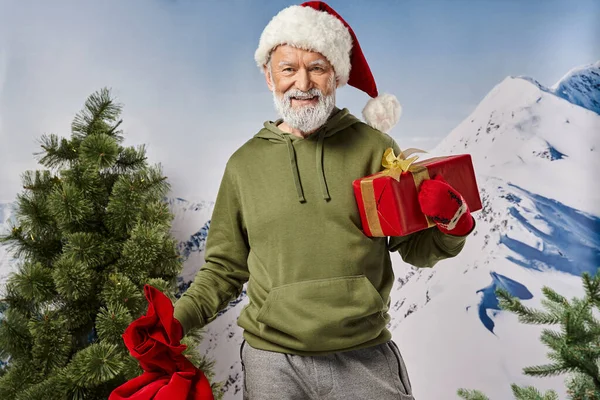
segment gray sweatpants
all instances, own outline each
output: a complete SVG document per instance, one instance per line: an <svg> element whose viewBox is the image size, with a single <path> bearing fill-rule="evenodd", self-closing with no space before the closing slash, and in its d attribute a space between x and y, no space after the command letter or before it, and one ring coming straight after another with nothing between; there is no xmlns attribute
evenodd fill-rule
<svg viewBox="0 0 600 400"><path fill-rule="evenodd" d="M343 352L322 356L302 356L265 351L253 348L244 341L241 346L240 353L244 375L244 400L380 400L414 400L406 367L396 344L392 341L368 348Z"/></svg>

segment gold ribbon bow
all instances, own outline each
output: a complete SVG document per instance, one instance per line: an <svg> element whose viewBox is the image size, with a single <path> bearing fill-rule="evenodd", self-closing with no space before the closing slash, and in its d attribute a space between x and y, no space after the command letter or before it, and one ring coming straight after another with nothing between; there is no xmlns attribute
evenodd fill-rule
<svg viewBox="0 0 600 400"><path fill-rule="evenodd" d="M385 150L382 160L382 165L385 169L382 175L392 176L396 181L400 181L401 173L409 171L416 172L422 169L420 168L416 168L411 165L418 159L418 156L407 158L411 155L418 152L422 153L426 153L425 151L415 148L411 148L404 151L401 150L399 156L395 156L394 149L390 147Z"/></svg>

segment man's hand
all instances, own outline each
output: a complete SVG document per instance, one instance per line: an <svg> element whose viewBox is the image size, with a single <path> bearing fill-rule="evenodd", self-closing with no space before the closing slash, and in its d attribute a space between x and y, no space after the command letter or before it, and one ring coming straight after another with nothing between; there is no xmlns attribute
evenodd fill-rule
<svg viewBox="0 0 600 400"><path fill-rule="evenodd" d="M453 188L438 174L434 179L425 180L421 186L418 197L422 212L433 220L436 224L439 230L445 233L458 236L462 236L468 234L474 226L474 222L467 204L463 197Z"/></svg>

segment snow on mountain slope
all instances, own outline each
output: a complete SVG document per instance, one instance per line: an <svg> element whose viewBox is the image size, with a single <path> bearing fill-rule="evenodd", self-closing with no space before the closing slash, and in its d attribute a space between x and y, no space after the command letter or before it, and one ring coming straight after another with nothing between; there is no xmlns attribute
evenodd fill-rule
<svg viewBox="0 0 600 400"><path fill-rule="evenodd" d="M571 102L600 114L600 61L592 64L575 68L570 71L558 82L550 88L555 94Z"/></svg>
<svg viewBox="0 0 600 400"><path fill-rule="evenodd" d="M183 270L179 277L179 284L180 292L183 292L189 285L197 272L203 263L203 251L212 213L214 202L204 201L198 201L194 202L179 198L165 198L171 212L174 216L172 223L171 233L179 242L178 250L184 261L184 265Z"/></svg>
<svg viewBox="0 0 600 400"><path fill-rule="evenodd" d="M595 271L600 263L600 219L494 178L481 179L480 187L484 209L474 214L478 225L460 255L453 259L444 260L431 270L415 270L404 264L397 254L393 255L395 270L398 278L393 297L391 329L408 365L416 396L420 399L450 399L459 387L482 389L493 399L511 399L510 383L533 385L541 389L554 389L564 398L564 377L542 378L525 377L521 371L526 366L546 363L547 349L538 340L543 327L520 324L514 315L498 310L494 289L502 286L529 306L540 307L543 285L548 285L569 298L583 295L579 274L584 271Z"/></svg>
<svg viewBox="0 0 600 400"><path fill-rule="evenodd" d="M553 94L541 89L530 80L521 78L507 78L490 92L476 108L473 113L448 135L429 155L471 153L478 176L498 176L533 192L562 202L577 209L598 215L600 211L600 191L594 189L595 173L600 167L600 115L584 108L576 106Z"/></svg>

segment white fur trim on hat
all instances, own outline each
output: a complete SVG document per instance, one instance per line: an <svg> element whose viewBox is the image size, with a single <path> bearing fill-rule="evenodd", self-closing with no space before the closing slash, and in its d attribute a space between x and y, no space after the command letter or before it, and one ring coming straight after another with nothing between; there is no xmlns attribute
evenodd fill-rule
<svg viewBox="0 0 600 400"><path fill-rule="evenodd" d="M400 118L402 112L402 108L395 96L390 94L382 94L369 100L362 111L363 117L366 123L375 128L383 132L387 132L396 125Z"/></svg>
<svg viewBox="0 0 600 400"><path fill-rule="evenodd" d="M345 85L349 78L351 66L350 55L353 43L352 38L348 30L338 18L324 11L318 11L310 7L294 5L281 10L269 23L262 33L255 55L256 63L261 69L266 63L272 50L277 46L285 44L306 50L320 53L331 63L340 82L340 86Z"/></svg>

